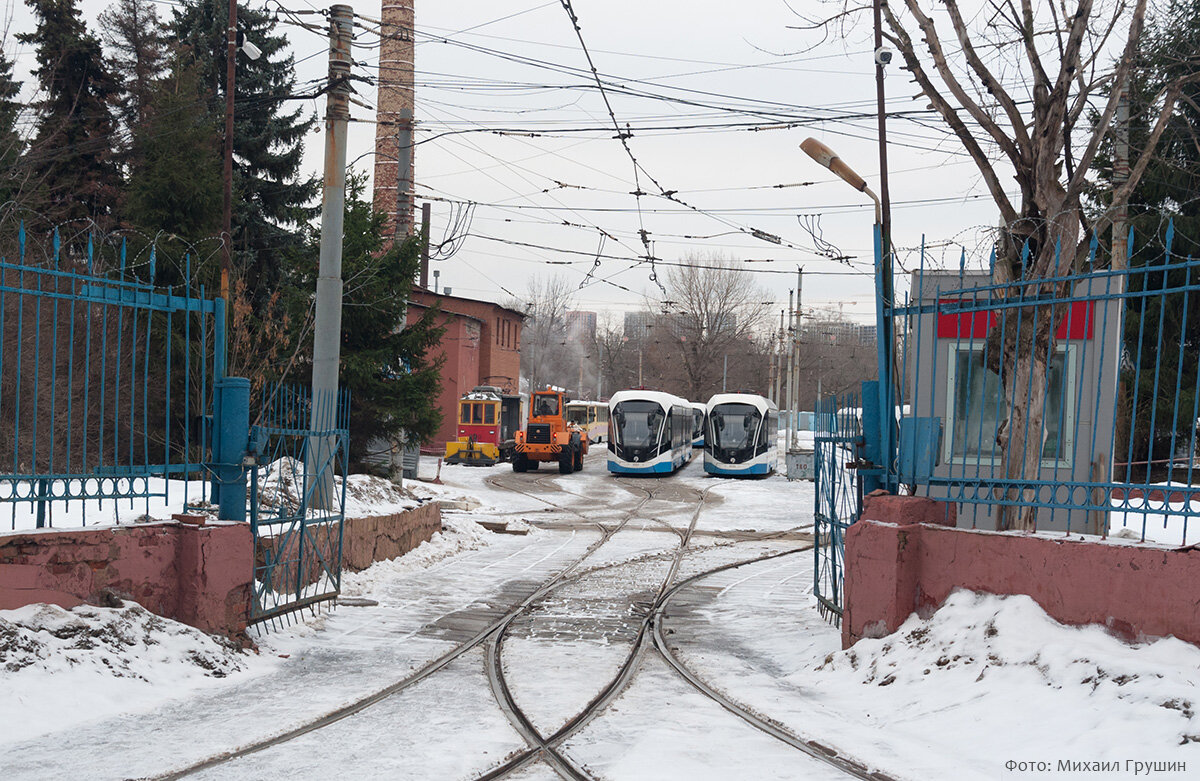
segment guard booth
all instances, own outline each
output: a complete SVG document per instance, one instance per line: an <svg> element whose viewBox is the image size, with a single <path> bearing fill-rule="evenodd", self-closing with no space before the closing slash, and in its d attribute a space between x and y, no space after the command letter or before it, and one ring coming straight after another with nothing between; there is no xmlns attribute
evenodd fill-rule
<svg viewBox="0 0 1200 781"><path fill-rule="evenodd" d="M959 527L996 529L1005 499L1004 490L995 481L1004 481L1003 456L996 434L1009 422L1009 404L999 375L988 368L988 351L998 349L998 340L987 340L992 328L1020 320L1022 307L1002 297L1003 290L987 273L923 272L911 274L912 301L896 324L905 400L912 405L900 418L899 482L923 487L917 493L955 502ZM1041 459L1036 475L1021 474L1020 491L1039 505L1037 529L1103 533L1106 521L1095 485L1110 483L1113 466L1118 370L1121 359L1121 303L1112 275L1093 281L1082 275L1065 297L1047 303L1034 299L1023 305L1025 313L1040 307L1039 316L1048 315L1053 305L1061 318L1052 351L1045 400Z"/></svg>

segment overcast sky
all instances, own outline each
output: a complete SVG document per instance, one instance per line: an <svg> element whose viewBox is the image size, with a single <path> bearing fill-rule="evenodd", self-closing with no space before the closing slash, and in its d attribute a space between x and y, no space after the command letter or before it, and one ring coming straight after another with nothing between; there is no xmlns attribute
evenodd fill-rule
<svg viewBox="0 0 1200 781"><path fill-rule="evenodd" d="M634 165L615 135L603 96L588 75L583 51L560 0L461 0L457 2L416 0L417 194L433 200L433 239L440 242L468 201L476 204L456 254L433 265L456 294L501 301L522 296L532 278L559 273L578 285L576 308L620 313L660 299L638 232L647 230L655 257L674 263L695 256L720 255L752 270L777 310L785 306L798 268L804 266L804 309L831 309L863 322L872 319L871 202L807 158L797 147L810 134L833 148L877 189L878 177L873 69L869 16L842 39L790 28L803 22L781 1L572 0L585 43L605 80L621 86L606 93L617 123L634 131L628 147L642 168L638 176L645 197L635 198ZM925 235L937 262L956 267L963 244L976 265L983 260L996 212L973 166L917 94L916 86L894 64L887 80L891 182L895 242L907 267ZM324 76L327 43L314 32L283 27L291 40L301 82ZM373 168L374 111L354 105L349 159L366 174ZM374 76L378 53L364 31L357 72ZM320 127L307 141L306 167L321 171ZM31 28L28 9L10 4L14 33ZM10 37L7 44L24 71L33 57ZM108 3L85 0L83 10L91 25ZM355 4L355 11L377 18L380 6ZM315 10L307 0L286 0L288 9ZM759 230L783 239L780 246L751 236ZM793 6L816 14L821 4L796 0ZM684 203L661 198L656 182ZM829 253L852 256L846 263L827 259ZM362 100L374 105L372 90L363 86ZM309 110L323 112L323 101L313 101ZM169 17L171 4L163 0L159 10Z"/></svg>

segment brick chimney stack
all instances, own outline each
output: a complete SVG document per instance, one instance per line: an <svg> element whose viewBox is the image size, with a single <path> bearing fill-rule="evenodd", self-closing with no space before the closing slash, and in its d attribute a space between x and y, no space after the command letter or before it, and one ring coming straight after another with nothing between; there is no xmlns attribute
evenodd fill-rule
<svg viewBox="0 0 1200 781"><path fill-rule="evenodd" d="M411 178L401 182L402 172L412 172L412 146L399 150L398 138L405 131L411 140L414 102L414 50L413 33L415 0L382 0L381 15L382 26L377 101L376 150L374 174L374 202L376 209L388 215L384 236L398 235L405 236L414 233L414 186Z"/></svg>

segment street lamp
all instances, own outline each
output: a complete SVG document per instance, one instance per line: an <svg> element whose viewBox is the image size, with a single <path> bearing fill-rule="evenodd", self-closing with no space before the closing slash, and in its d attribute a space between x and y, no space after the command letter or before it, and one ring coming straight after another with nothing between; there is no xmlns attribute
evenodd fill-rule
<svg viewBox="0 0 1200 781"><path fill-rule="evenodd" d="M876 296L877 354L879 370L879 455L882 484L891 488L890 474L898 434L894 433L896 416L895 412L898 384L895 374L895 363L892 321L893 289L890 237L885 235L883 220L884 216L880 199L867 185L866 181L854 171L828 146L810 137L800 144L801 149L817 162L831 171L855 189L868 195L875 204L874 242L876 275ZM877 482L873 485L864 485L864 491L868 492L881 485Z"/></svg>
<svg viewBox="0 0 1200 781"><path fill-rule="evenodd" d="M868 195L874 201L876 224L882 224L882 208L880 198L867 186L867 182L847 165L831 148L814 138L809 137L800 144L801 149L819 164L833 172L855 189Z"/></svg>

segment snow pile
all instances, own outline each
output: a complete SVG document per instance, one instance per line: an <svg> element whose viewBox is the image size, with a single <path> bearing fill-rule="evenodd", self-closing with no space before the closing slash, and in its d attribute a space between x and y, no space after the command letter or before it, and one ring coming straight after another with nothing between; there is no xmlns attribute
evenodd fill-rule
<svg viewBox="0 0 1200 781"><path fill-rule="evenodd" d="M0 612L0 715L5 726L4 741L16 741L118 713L149 710L167 701L211 685L212 678L224 678L248 670L253 658L230 642L152 613L134 602L114 608L83 605L69 610L53 605L37 604Z"/></svg>
<svg viewBox="0 0 1200 781"><path fill-rule="evenodd" d="M864 639L848 650L830 654L817 670L824 675L799 674L792 678L867 685L864 705L880 705L881 686L899 702L920 703L922 712L967 705L973 719L984 714L967 703L976 701L1000 722L1036 711L1051 744L1068 738L1068 734L1092 734L1097 749L1110 740L1129 747L1129 724L1140 724L1139 734L1147 735L1144 749L1161 749L1200 741L1200 721L1195 714L1200 702L1200 648L1170 637L1132 645L1115 638L1099 626L1069 627L1054 621L1029 596L998 596L958 590L926 621L913 614L893 635L880 639Z"/></svg>
<svg viewBox="0 0 1200 781"><path fill-rule="evenodd" d="M358 517L394 513L413 508L421 503L413 493L387 479L367 474L351 474L345 480L345 516ZM299 506L305 478L305 463L297 459L285 456L261 468L258 479L258 492L260 508L270 514L286 515L295 513ZM340 491L342 487L342 477L335 477L335 490Z"/></svg>
<svg viewBox="0 0 1200 781"><path fill-rule="evenodd" d="M390 480L367 474L353 474L348 476L346 486L345 513L346 517L358 517L399 512L418 506L420 503L413 494Z"/></svg>
<svg viewBox="0 0 1200 781"><path fill-rule="evenodd" d="M398 577L424 570L443 560L461 553L482 548L495 540L496 535L467 517L443 515L442 530L410 552L396 558L378 562L363 571L355 573L344 572L342 578L341 593L346 596L359 596L376 592Z"/></svg>

